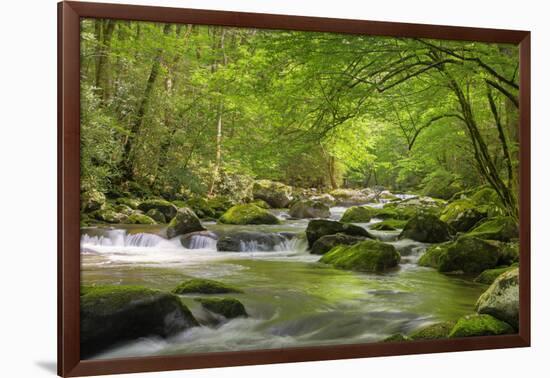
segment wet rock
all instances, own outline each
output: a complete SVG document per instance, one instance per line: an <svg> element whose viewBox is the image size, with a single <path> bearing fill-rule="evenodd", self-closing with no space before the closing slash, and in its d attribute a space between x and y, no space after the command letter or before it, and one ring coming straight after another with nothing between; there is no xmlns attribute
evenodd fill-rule
<svg viewBox="0 0 550 378"><path fill-rule="evenodd" d="M268 203L271 207L276 208L283 208L287 207L290 202L292 198L292 188L286 185L281 183L268 180L259 180L254 182L252 190L254 199L259 199L263 200Z"/></svg>
<svg viewBox="0 0 550 378"><path fill-rule="evenodd" d="M451 239L449 226L434 215L426 213L421 213L416 215L408 221L399 237L402 238L407 238L422 242L431 243L440 243Z"/></svg>
<svg viewBox="0 0 550 378"><path fill-rule="evenodd" d="M80 317L81 357L88 357L119 342L136 339L148 336L156 336L167 337L185 330L198 324L192 314L176 295L146 288L133 286L99 286L84 289L81 293L80 302Z"/></svg>
<svg viewBox="0 0 550 378"><path fill-rule="evenodd" d="M184 207L177 210L176 214L169 224L167 230L167 234L168 238L172 238L176 236L198 231L204 231L205 229L202 225L199 219L194 212L190 209Z"/></svg>
<svg viewBox="0 0 550 378"><path fill-rule="evenodd" d="M350 245L366 240L366 238L361 236L355 236L347 235L342 233L338 233L333 235L327 235L323 236L315 241L312 246L310 252L312 254L322 255L328 252L333 248L339 245Z"/></svg>
<svg viewBox="0 0 550 378"><path fill-rule="evenodd" d="M336 268L348 270L367 272L383 272L397 266L400 260L400 255L392 245L386 244L378 241L370 240L366 240L349 246L336 246L323 256L319 261L323 263L330 264Z"/></svg>
<svg viewBox="0 0 550 378"><path fill-rule="evenodd" d="M127 224L142 224L149 225L156 224L156 222L150 217L146 215L139 213L134 213L130 215L129 215L126 221Z"/></svg>
<svg viewBox="0 0 550 378"><path fill-rule="evenodd" d="M327 220L316 219L309 222L306 231L306 236L310 247L312 247L315 241L326 235L333 235L338 233L342 233L348 235L355 236L370 237L370 234L363 228L355 225L343 223L342 222Z"/></svg>
<svg viewBox="0 0 550 378"><path fill-rule="evenodd" d="M200 298L194 299L201 304L203 308L214 313L222 316L228 319L231 319L239 317L247 317L248 315L244 306L240 301L234 298L229 298Z"/></svg>
<svg viewBox="0 0 550 378"><path fill-rule="evenodd" d="M515 333L513 329L508 323L499 320L490 315L485 314L481 315L476 314L474 315L468 315L459 319L448 336L451 338L477 336L489 336Z"/></svg>
<svg viewBox="0 0 550 378"><path fill-rule="evenodd" d="M460 271L467 274L478 274L487 269L493 268L497 266L499 254L499 246L494 243L471 237L465 235L459 238L454 242L446 243L430 247L421 257L418 262L419 265L432 267L437 269L441 272L455 272Z"/></svg>
<svg viewBox="0 0 550 378"><path fill-rule="evenodd" d="M151 209L145 214L154 220L158 223L166 223L166 218L162 212L157 209Z"/></svg>
<svg viewBox="0 0 550 378"><path fill-rule="evenodd" d="M214 233L209 231L198 231L185 234L180 237L180 241L183 247L189 249L205 248L207 244L210 244L209 241L212 241L212 243L218 240L218 236Z"/></svg>
<svg viewBox="0 0 550 378"><path fill-rule="evenodd" d="M289 212L289 215L294 218L301 218L299 219L308 218L328 218L330 215L330 210L328 206L321 202L310 200L301 200L292 205Z"/></svg>
<svg viewBox="0 0 550 378"><path fill-rule="evenodd" d="M252 204L243 204L239 205L236 205L227 210L219 219L220 223L241 225L248 224L276 224L280 223L277 217L268 211Z"/></svg>
<svg viewBox="0 0 550 378"><path fill-rule="evenodd" d="M429 325L418 330L413 332L409 337L413 340L432 340L436 339L447 338L452 330L456 324L456 322L447 321L449 322L441 322Z"/></svg>
<svg viewBox="0 0 550 378"><path fill-rule="evenodd" d="M177 210L176 206L168 201L161 199L151 199L143 201L139 204L138 209L146 213L151 209L155 209L162 213L167 221L171 220L176 214Z"/></svg>
<svg viewBox="0 0 550 378"><path fill-rule="evenodd" d="M476 307L477 312L481 314L488 314L511 325L517 330L519 326L519 269L515 268L499 275L486 292L481 295L477 302Z"/></svg>
<svg viewBox="0 0 550 378"><path fill-rule="evenodd" d="M242 291L232 286L218 281L206 279L196 278L186 280L180 283L172 292L176 294L214 294L237 293L242 293Z"/></svg>
<svg viewBox="0 0 550 378"><path fill-rule="evenodd" d="M257 251L273 251L276 246L290 239L287 234L279 233L268 233L248 231L243 231L221 237L217 243L217 250L227 252L240 252L252 250Z"/></svg>
<svg viewBox="0 0 550 378"><path fill-rule="evenodd" d="M482 219L486 218L487 214L483 209L477 207L472 201L466 199L462 199L450 203L444 208L441 214L440 219L450 225L455 232L467 232Z"/></svg>
<svg viewBox="0 0 550 378"><path fill-rule="evenodd" d="M375 198L375 194L367 194L359 190L351 189L334 189L329 194L335 199L336 205L345 206L364 204L370 202Z"/></svg>

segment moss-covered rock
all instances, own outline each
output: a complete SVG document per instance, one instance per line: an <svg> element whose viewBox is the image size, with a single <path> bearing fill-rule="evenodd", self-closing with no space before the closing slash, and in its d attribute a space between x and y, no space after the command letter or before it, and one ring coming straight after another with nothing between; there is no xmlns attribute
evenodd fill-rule
<svg viewBox="0 0 550 378"><path fill-rule="evenodd" d="M481 295L476 304L476 309L478 313L491 315L498 319L506 322L511 325L517 330L519 326L519 268L514 268L499 275L488 289Z"/></svg>
<svg viewBox="0 0 550 378"><path fill-rule="evenodd" d="M418 262L419 265L432 267L437 269L441 272L455 272L460 271L467 274L478 274L484 270L493 268L497 266L499 253L499 247L494 243L480 239L467 236L463 236L451 243L446 243L430 247L421 257Z"/></svg>
<svg viewBox="0 0 550 378"><path fill-rule="evenodd" d="M207 279L194 278L182 282L171 292L178 294L213 294L236 293L241 293L242 291L230 285L225 284L221 282Z"/></svg>
<svg viewBox="0 0 550 378"><path fill-rule="evenodd" d="M167 236L170 238L188 233L205 230L196 214L189 208L184 207L178 209L175 215L168 225L167 231Z"/></svg>
<svg viewBox="0 0 550 378"><path fill-rule="evenodd" d="M519 262L519 242L515 241L514 242L502 243L501 246L499 256L499 260L498 264L507 266L515 264Z"/></svg>
<svg viewBox="0 0 550 378"><path fill-rule="evenodd" d="M177 206L180 207L187 207L191 208L198 217L202 219L205 218L217 218L217 211L210 206L209 201L201 197L196 197L190 199L186 201L184 206Z"/></svg>
<svg viewBox="0 0 550 378"><path fill-rule="evenodd" d="M83 212L89 212L99 210L103 208L106 202L106 198L103 193L95 189L91 189L80 194L81 208Z"/></svg>
<svg viewBox="0 0 550 378"><path fill-rule="evenodd" d="M258 199L251 202L250 203L264 209L270 209L271 207L268 203L263 200L259 199Z"/></svg>
<svg viewBox="0 0 550 378"><path fill-rule="evenodd" d="M87 357L121 341L132 340L151 335L166 337L198 325L192 314L176 295L146 288L134 286L99 286L86 288L81 292L80 301L80 335L81 357Z"/></svg>
<svg viewBox="0 0 550 378"><path fill-rule="evenodd" d="M330 264L336 268L349 270L368 272L383 272L389 269L397 266L400 260L400 256L396 249L391 245L373 240L367 240L348 246L344 245L336 246L323 256L319 261L323 263Z"/></svg>
<svg viewBox="0 0 550 378"><path fill-rule="evenodd" d="M388 219L370 226L371 229L379 231L393 231L404 228L407 222L406 220Z"/></svg>
<svg viewBox="0 0 550 378"><path fill-rule="evenodd" d="M432 243L441 243L451 239L449 226L435 215L426 213L421 213L416 215L407 222L400 235L400 238L407 238L421 242Z"/></svg>
<svg viewBox="0 0 550 378"><path fill-rule="evenodd" d="M171 220L176 215L177 209L175 205L170 202L163 199L151 199L143 201L139 204L138 209L146 213L151 209L155 209L162 213L167 221Z"/></svg>
<svg viewBox="0 0 550 378"><path fill-rule="evenodd" d="M149 209L151 210L147 211L146 215L153 219L156 222L161 224L166 223L166 218L162 212L161 212L157 209Z"/></svg>
<svg viewBox="0 0 550 378"><path fill-rule="evenodd" d="M468 232L468 235L474 236L483 239L497 240L506 242L519 237L519 228L517 222L512 217L504 216L489 219L475 226L472 230Z"/></svg>
<svg viewBox="0 0 550 378"><path fill-rule="evenodd" d="M364 204L373 201L375 197L374 193L367 193L359 190L353 189L340 188L332 190L329 194L335 199L336 205L347 206L353 205Z"/></svg>
<svg viewBox="0 0 550 378"><path fill-rule="evenodd" d="M341 222L352 223L364 223L368 222L375 217L379 210L372 207L366 206L352 206L345 211L340 220Z"/></svg>
<svg viewBox="0 0 550 378"><path fill-rule="evenodd" d="M93 212L88 215L99 221L113 224L122 223L127 223L128 216L124 214L116 212L111 208L103 208Z"/></svg>
<svg viewBox="0 0 550 378"><path fill-rule="evenodd" d="M309 200L302 200L297 202L292 205L289 211L289 216L296 218L328 218L330 215L330 210L328 206L322 202Z"/></svg>
<svg viewBox="0 0 550 378"><path fill-rule="evenodd" d="M431 340L436 339L447 338L457 322L448 321L446 322L441 322L429 325L413 332L408 336L413 340Z"/></svg>
<svg viewBox="0 0 550 378"><path fill-rule="evenodd" d="M259 180L254 182L252 190L254 199L259 199L263 200L268 203L271 207L276 208L284 208L288 206L292 198L292 188L286 185L281 183L268 180Z"/></svg>
<svg viewBox="0 0 550 378"><path fill-rule="evenodd" d="M240 317L247 317L248 315L244 306L240 301L234 298L229 298L200 298L194 299L197 301L207 310L220 315L228 319Z"/></svg>
<svg viewBox="0 0 550 378"><path fill-rule="evenodd" d="M462 183L450 172L440 169L429 174L422 182L422 193L426 196L439 198L447 200L462 190Z"/></svg>
<svg viewBox="0 0 550 378"><path fill-rule="evenodd" d="M448 336L451 338L477 336L489 336L515 333L513 329L508 323L499 320L490 315L485 314L481 315L476 314L474 315L468 315L459 319Z"/></svg>
<svg viewBox="0 0 550 378"><path fill-rule="evenodd" d="M396 333L396 334L391 335L382 340L382 342L400 342L411 341L411 339L407 336L400 333Z"/></svg>
<svg viewBox="0 0 550 378"><path fill-rule="evenodd" d="M506 266L504 267L500 267L492 269L489 269L485 270L477 276L474 280L474 282L490 285L494 282L497 277L501 275L501 274L511 270L516 269L516 267L514 266Z"/></svg>
<svg viewBox="0 0 550 378"><path fill-rule="evenodd" d="M333 235L327 235L323 236L315 241L310 249L310 253L319 255L323 255L328 252L333 248L339 245L351 245L365 240L366 238L363 236L355 236L347 235L342 233L338 233Z"/></svg>
<svg viewBox="0 0 550 378"><path fill-rule="evenodd" d="M118 204L125 205L129 207L134 210L138 209L138 207L140 203L140 201L136 199L128 197L121 197L119 198L118 198L114 201Z"/></svg>
<svg viewBox="0 0 550 378"><path fill-rule="evenodd" d="M252 204L243 204L239 205L236 205L227 210L219 219L220 223L241 225L248 224L276 224L280 223L277 217L268 211Z"/></svg>
<svg viewBox="0 0 550 378"><path fill-rule="evenodd" d="M129 215L126 221L127 224L140 224L149 225L156 224L156 222L150 217L146 215L138 213L134 213L130 215Z"/></svg>
<svg viewBox="0 0 550 378"><path fill-rule="evenodd" d="M368 231L361 227L355 225L334 221L322 219L317 219L309 222L306 231L306 236L308 241L308 245L312 247L316 240L326 235L333 235L338 233L342 233L348 235L355 236L370 237Z"/></svg>
<svg viewBox="0 0 550 378"><path fill-rule="evenodd" d="M462 199L450 203L444 208L441 214L440 219L450 225L455 232L465 232L469 230L481 220L485 218L488 214L481 208L477 208L475 204L471 201L466 199Z"/></svg>

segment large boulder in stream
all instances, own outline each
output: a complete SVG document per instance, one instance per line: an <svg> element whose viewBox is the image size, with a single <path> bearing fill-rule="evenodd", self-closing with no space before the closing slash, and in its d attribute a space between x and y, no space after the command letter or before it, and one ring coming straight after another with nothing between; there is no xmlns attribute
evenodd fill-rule
<svg viewBox="0 0 550 378"><path fill-rule="evenodd" d="M221 237L217 242L217 250L223 252L230 252L259 251L274 251L275 247L283 243L293 236L286 233L270 233L247 231L243 231Z"/></svg>
<svg viewBox="0 0 550 378"><path fill-rule="evenodd" d="M162 212L157 209L154 208L147 211L146 215L153 219L156 222L161 224L166 223L166 218Z"/></svg>
<svg viewBox="0 0 550 378"><path fill-rule="evenodd" d="M163 199L151 199L143 201L139 204L138 209L146 213L152 209L155 209L164 215L166 221L168 221L175 217L177 210L176 206L170 202Z"/></svg>
<svg viewBox="0 0 550 378"><path fill-rule="evenodd" d="M352 223L366 223L379 214L381 209L375 208L368 206L352 206L345 211L340 220L341 222Z"/></svg>
<svg viewBox="0 0 550 378"><path fill-rule="evenodd" d="M292 205L289 211L289 215L294 218L328 218L330 215L330 211L329 207L325 204L319 201L307 200L302 200L297 202Z"/></svg>
<svg viewBox="0 0 550 378"><path fill-rule="evenodd" d="M449 203L443 210L441 214L440 219L450 225L455 232L467 232L482 219L486 218L487 213L483 208L479 208L471 201L467 199L461 199Z"/></svg>
<svg viewBox="0 0 550 378"><path fill-rule="evenodd" d="M500 275L485 292L481 295L476 304L477 313L490 315L511 325L517 330L519 326L519 269L517 268L505 272Z"/></svg>
<svg viewBox="0 0 550 378"><path fill-rule="evenodd" d="M227 210L219 219L219 223L240 225L253 224L279 224L280 222L277 217L268 211L253 204L243 204L239 205L236 205Z"/></svg>
<svg viewBox="0 0 550 378"><path fill-rule="evenodd" d="M167 337L199 324L186 306L182 303L177 295L136 286L98 286L81 289L80 306L80 335L81 357L88 357L122 341L135 340L141 337L154 336Z"/></svg>
<svg viewBox="0 0 550 378"><path fill-rule="evenodd" d="M454 327L457 322L447 321L433 324L427 326L419 329L415 331L409 335L410 339L415 340L432 340L436 339L447 338L449 334Z"/></svg>
<svg viewBox="0 0 550 378"><path fill-rule="evenodd" d="M247 317L248 315L244 306L238 299L232 298L224 297L226 298L200 298L194 299L201 304L203 308L209 311L222 316L227 319L231 319L239 317Z"/></svg>
<svg viewBox="0 0 550 378"><path fill-rule="evenodd" d="M400 255L392 245L373 240L366 240L355 244L347 246L343 245L337 246L324 255L319 261L323 263L329 264L337 268L341 269L365 272L383 272L397 266L400 260Z"/></svg>
<svg viewBox="0 0 550 378"><path fill-rule="evenodd" d="M333 248L340 245L351 245L366 240L367 238L363 236L355 236L347 235L343 233L339 233L332 235L327 235L323 236L315 241L312 246L310 250L311 254L323 255L328 252Z"/></svg>
<svg viewBox="0 0 550 378"><path fill-rule="evenodd" d="M419 213L408 221L400 235L400 238L406 238L421 242L430 243L441 243L451 239L449 226L435 215L428 213Z"/></svg>
<svg viewBox="0 0 550 378"><path fill-rule="evenodd" d="M365 237L367 238L371 236L366 229L355 225L335 221L320 219L309 221L306 231L306 235L310 248L320 237L327 235L333 235L338 233L342 233L347 235Z"/></svg>
<svg viewBox="0 0 550 378"><path fill-rule="evenodd" d="M101 222L112 223L112 224L121 223L126 223L128 219L127 214L119 213L111 208L107 207L95 211L89 214L93 218Z"/></svg>
<svg viewBox="0 0 550 378"><path fill-rule="evenodd" d="M500 246L496 243L465 235L460 237L456 241L441 244L430 247L421 257L418 262L419 265L432 267L441 272L462 272L466 274L478 274L487 269L491 269L497 266L499 258Z"/></svg>
<svg viewBox="0 0 550 378"><path fill-rule="evenodd" d="M506 242L519 237L519 231L518 224L512 217L506 216L502 216L489 219L486 221L475 226L472 230L468 232L468 235L477 237L483 239L497 240Z"/></svg>
<svg viewBox="0 0 550 378"><path fill-rule="evenodd" d="M459 319L451 331L449 335L450 338L478 336L490 336L514 333L514 329L507 323L499 320L490 315L483 314L483 315L474 314L465 316Z"/></svg>
<svg viewBox="0 0 550 378"><path fill-rule="evenodd" d="M205 230L196 214L189 208L184 207L177 210L176 214L170 222L166 231L168 238L172 238L176 236L188 233Z"/></svg>
<svg viewBox="0 0 550 378"><path fill-rule="evenodd" d="M259 199L263 200L268 203L271 207L276 208L284 208L288 206L292 199L292 188L282 183L272 181L268 180L258 180L254 182L252 189L254 199Z"/></svg>

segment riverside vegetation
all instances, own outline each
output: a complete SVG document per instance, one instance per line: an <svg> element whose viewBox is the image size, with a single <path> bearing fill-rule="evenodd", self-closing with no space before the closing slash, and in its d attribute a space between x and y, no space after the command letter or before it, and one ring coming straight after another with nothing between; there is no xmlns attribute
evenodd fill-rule
<svg viewBox="0 0 550 378"><path fill-rule="evenodd" d="M134 22L83 19L81 31L81 234L82 270L81 305L81 351L83 358L96 358L370 342L394 342L515 333L519 328L518 153L518 54L515 46L476 43Z"/></svg>

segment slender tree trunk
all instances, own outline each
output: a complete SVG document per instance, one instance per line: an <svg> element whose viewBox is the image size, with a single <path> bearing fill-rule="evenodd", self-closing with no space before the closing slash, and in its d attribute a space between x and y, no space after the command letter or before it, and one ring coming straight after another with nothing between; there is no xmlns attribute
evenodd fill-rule
<svg viewBox="0 0 550 378"><path fill-rule="evenodd" d="M158 49L151 68L143 95L138 107L135 119L131 125L130 132L124 145L122 164L122 179L126 181L131 181L134 177L132 156L131 155L135 142L137 136L141 128L150 103L154 87L158 77L162 55L162 49ZM164 34L166 35L170 32L171 26L170 24L165 24L164 29Z"/></svg>
<svg viewBox="0 0 550 378"><path fill-rule="evenodd" d="M101 37L98 41L99 45L95 78L95 86L100 89L101 93L102 103L104 103L108 100L110 93L109 57L111 48L111 43L114 30L116 24L114 20L96 20L96 37L101 34ZM101 33L97 30L101 28Z"/></svg>

